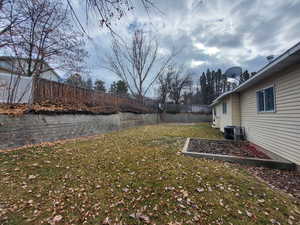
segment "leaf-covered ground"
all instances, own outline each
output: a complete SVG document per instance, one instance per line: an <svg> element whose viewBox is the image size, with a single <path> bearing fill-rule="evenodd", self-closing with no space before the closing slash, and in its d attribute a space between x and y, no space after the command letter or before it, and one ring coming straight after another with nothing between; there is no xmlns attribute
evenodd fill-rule
<svg viewBox="0 0 300 225"><path fill-rule="evenodd" d="M299 224L300 218L300 211L296 201L290 198L285 194L272 190L238 167L223 163L186 157L178 153L184 145L185 137L196 137L217 139L221 138L220 134L204 123L191 126L173 125L157 125L134 128L99 136L48 146L33 147L22 150L5 153L0 153L0 224L208 224L244 224Z"/></svg>

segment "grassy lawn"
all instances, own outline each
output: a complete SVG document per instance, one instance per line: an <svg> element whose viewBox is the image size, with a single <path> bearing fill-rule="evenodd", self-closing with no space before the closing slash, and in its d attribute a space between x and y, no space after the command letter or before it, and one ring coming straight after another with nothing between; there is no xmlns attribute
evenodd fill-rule
<svg viewBox="0 0 300 225"><path fill-rule="evenodd" d="M186 137L196 137L217 139L222 138L218 132L212 129L206 124L198 124L193 126L171 125L145 126L85 139L56 144L52 146L42 146L6 153L0 153L0 224L147 224L244 224L299 224L300 218L300 212L299 205L285 194L272 190L234 165L182 156L178 152L183 146Z"/></svg>

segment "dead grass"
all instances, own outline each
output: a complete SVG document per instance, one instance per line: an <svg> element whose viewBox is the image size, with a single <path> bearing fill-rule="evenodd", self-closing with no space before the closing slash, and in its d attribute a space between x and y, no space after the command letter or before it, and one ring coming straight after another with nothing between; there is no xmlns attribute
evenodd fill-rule
<svg viewBox="0 0 300 225"><path fill-rule="evenodd" d="M220 134L215 130L209 128L207 124L198 124L193 126L160 125L135 128L100 136L96 138L79 140L51 146L33 147L0 155L0 224L157 224L256 224L299 224L300 218L299 205L283 193L272 190L235 166L223 163L186 157L178 153L183 146L186 137L195 137L221 139Z"/></svg>

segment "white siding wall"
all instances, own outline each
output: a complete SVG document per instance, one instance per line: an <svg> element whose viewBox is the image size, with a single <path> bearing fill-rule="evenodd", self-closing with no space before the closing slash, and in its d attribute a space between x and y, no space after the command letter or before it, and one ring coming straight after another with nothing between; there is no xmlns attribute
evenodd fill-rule
<svg viewBox="0 0 300 225"><path fill-rule="evenodd" d="M42 79L43 78L51 81L55 81L58 82L59 80L58 78L53 71L46 71L48 72L44 72L40 75Z"/></svg>
<svg viewBox="0 0 300 225"><path fill-rule="evenodd" d="M241 93L240 97L241 107L241 118L242 126L245 127L246 135L248 140L267 149L300 165L300 66L296 66L278 74L275 74L272 78L258 84ZM275 94L276 100L275 104L276 112L272 113L257 113L256 91L273 84L275 88Z"/></svg>
<svg viewBox="0 0 300 225"><path fill-rule="evenodd" d="M220 128L220 116L222 112L222 108L220 104L218 104L214 106L213 119L214 123L213 124L215 128Z"/></svg>
<svg viewBox="0 0 300 225"><path fill-rule="evenodd" d="M215 106L216 111L217 110L216 122L218 129L219 127L221 131L224 132L224 127L233 125L236 126L240 126L240 114L239 95L237 94L231 94L223 99L222 101ZM227 113L225 114L223 114L223 108L222 106L223 102L226 102L227 106Z"/></svg>
<svg viewBox="0 0 300 225"><path fill-rule="evenodd" d="M231 97L232 116L232 125L236 126L240 126L241 125L241 121L239 120L241 120L240 109L240 98L239 94L232 94Z"/></svg>
<svg viewBox="0 0 300 225"><path fill-rule="evenodd" d="M58 82L59 80L58 76L54 73L56 72L50 71L46 71L48 72L43 72L40 76L41 78L46 79L51 81L55 81ZM0 69L0 73L2 74L6 74L10 76L12 73L9 72L5 70ZM15 75L17 74L12 74Z"/></svg>
<svg viewBox="0 0 300 225"><path fill-rule="evenodd" d="M231 101L231 97L229 96L227 97L226 97L219 103L220 111L220 123L219 121L220 127L220 129L223 133L224 131L224 127L230 125L231 125L232 119L232 112ZM224 101L227 105L227 112L225 115L223 112L223 105Z"/></svg>
<svg viewBox="0 0 300 225"><path fill-rule="evenodd" d="M9 96L13 95L14 96L12 100L13 103L29 103L31 99L32 79L31 77L19 77L14 75L10 75L3 73L0 72L0 103L7 103L8 97Z"/></svg>

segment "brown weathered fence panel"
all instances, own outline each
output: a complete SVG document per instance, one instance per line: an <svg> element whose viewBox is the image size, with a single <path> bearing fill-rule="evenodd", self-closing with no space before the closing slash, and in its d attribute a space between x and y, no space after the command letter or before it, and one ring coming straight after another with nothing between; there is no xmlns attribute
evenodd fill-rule
<svg viewBox="0 0 300 225"><path fill-rule="evenodd" d="M98 91L90 90L61 83L38 78L34 82L33 86L34 90L33 95L33 102L41 104L42 103L58 104L67 105L72 105L80 107L80 105L84 105L88 107L97 107L99 112L106 112L108 108L112 111L134 112L139 113L149 112L153 112L153 108L147 107L139 101L133 99L122 97L115 96L105 93Z"/></svg>

